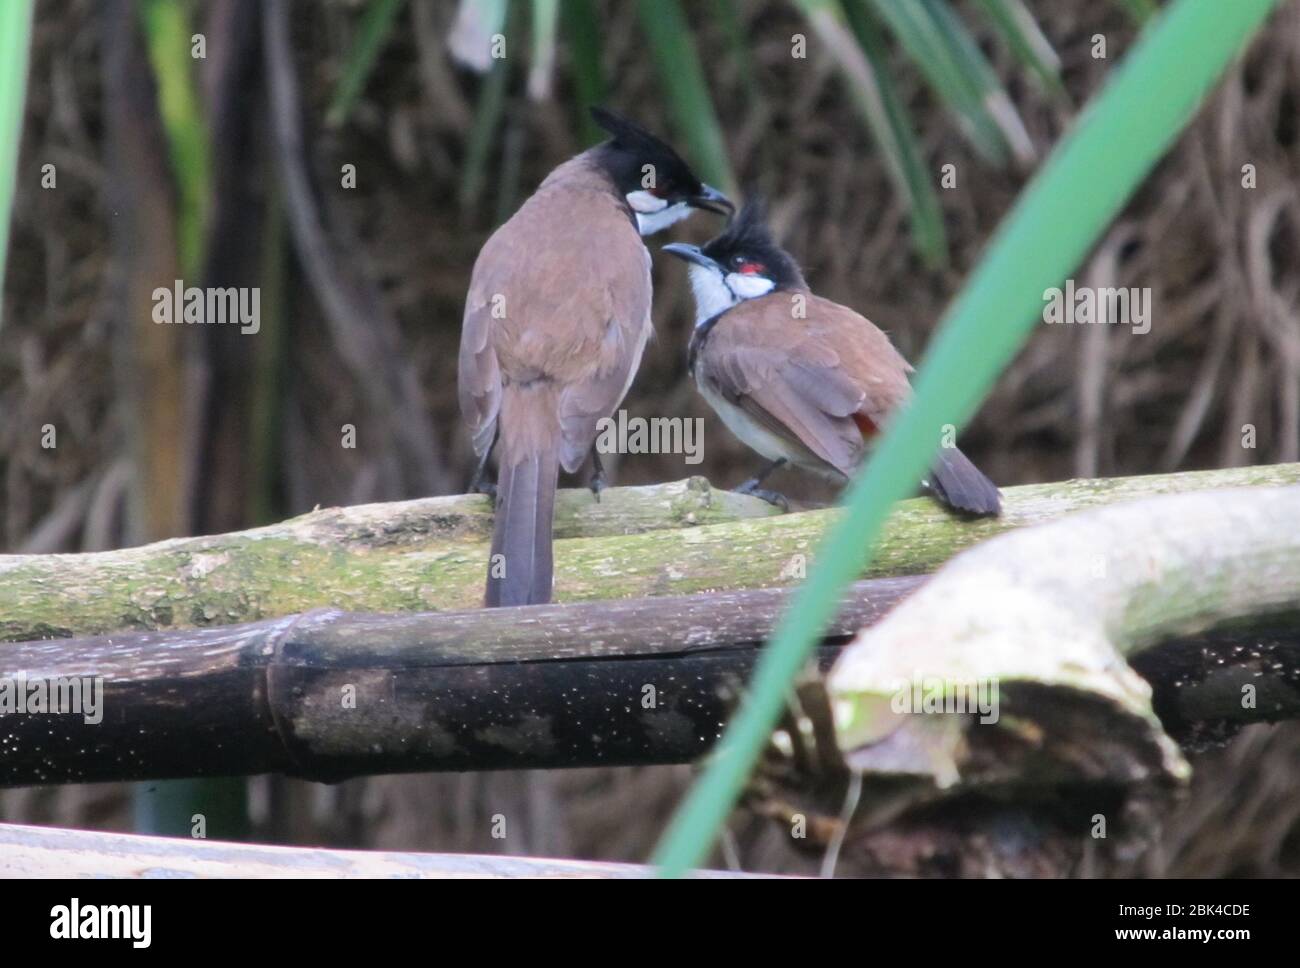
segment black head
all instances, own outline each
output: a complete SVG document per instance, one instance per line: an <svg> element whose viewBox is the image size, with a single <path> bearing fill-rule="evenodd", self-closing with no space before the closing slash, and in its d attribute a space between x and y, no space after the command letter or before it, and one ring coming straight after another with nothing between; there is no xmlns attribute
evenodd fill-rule
<svg viewBox="0 0 1300 968"><path fill-rule="evenodd" d="M755 197L744 205L742 210L725 231L702 247L701 252L730 273L761 276L772 280L776 289L807 288L798 263L774 240L767 221L767 207L762 197Z"/></svg>
<svg viewBox="0 0 1300 968"><path fill-rule="evenodd" d="M635 214L643 235L656 231L690 214L690 209L699 208L730 216L735 207L722 193L703 183L671 146L633 122L603 108L593 107L590 112L597 124L611 135L610 140L597 147L598 157Z"/></svg>
<svg viewBox="0 0 1300 968"><path fill-rule="evenodd" d="M688 262L697 311L697 323L701 323L746 300L760 298L778 290L801 290L807 288L802 273L793 258L775 242L767 225L765 205L759 199L747 204L726 231L702 247L681 243L664 246L664 250Z"/></svg>

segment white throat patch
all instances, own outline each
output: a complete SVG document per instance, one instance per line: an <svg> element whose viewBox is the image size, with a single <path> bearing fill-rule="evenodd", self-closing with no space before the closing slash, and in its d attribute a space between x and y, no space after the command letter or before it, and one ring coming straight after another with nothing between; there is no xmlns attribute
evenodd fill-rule
<svg viewBox="0 0 1300 968"><path fill-rule="evenodd" d="M770 279L752 274L730 273L724 277L720 270L691 262L689 266L689 276L697 309L695 326L698 326L742 301L766 295L774 289L775 283Z"/></svg>
<svg viewBox="0 0 1300 968"><path fill-rule="evenodd" d="M689 216L692 210L689 204L683 200L670 206L666 200L658 197L647 191L634 191L625 196L628 204L635 213L639 232L642 236L648 236L656 233Z"/></svg>
<svg viewBox="0 0 1300 968"><path fill-rule="evenodd" d="M648 191L641 190L628 193L625 197L627 202L634 212L642 214L653 214L661 211L668 205L667 200L659 197Z"/></svg>
<svg viewBox="0 0 1300 968"><path fill-rule="evenodd" d="M695 325L698 327L709 319L734 306L740 300L729 287L718 270L692 262L689 266L689 275L697 311Z"/></svg>

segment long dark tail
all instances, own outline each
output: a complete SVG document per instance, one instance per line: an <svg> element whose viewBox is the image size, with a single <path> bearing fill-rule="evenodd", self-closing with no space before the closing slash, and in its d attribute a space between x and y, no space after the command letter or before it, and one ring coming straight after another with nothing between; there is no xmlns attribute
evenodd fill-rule
<svg viewBox="0 0 1300 968"><path fill-rule="evenodd" d="M551 599L553 570L552 547L552 522L559 463L554 454L536 454L511 465L502 465L498 479L498 500L484 604L489 607L547 603Z"/></svg>
<svg viewBox="0 0 1300 968"><path fill-rule="evenodd" d="M940 449L928 481L929 489L938 500L954 509L965 513L982 516L997 516L1000 512L1000 494L995 485L956 447L945 447Z"/></svg>
<svg viewBox="0 0 1300 968"><path fill-rule="evenodd" d="M553 567L552 550L553 510L559 470L558 441L561 432L554 415L556 405L544 388L539 392L510 388L503 398L496 514L484 603L489 607L547 603L551 600Z"/></svg>

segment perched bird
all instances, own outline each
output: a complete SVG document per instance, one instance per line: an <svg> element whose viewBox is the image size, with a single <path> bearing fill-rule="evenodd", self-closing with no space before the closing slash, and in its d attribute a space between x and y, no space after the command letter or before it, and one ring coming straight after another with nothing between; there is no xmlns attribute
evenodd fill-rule
<svg viewBox="0 0 1300 968"><path fill-rule="evenodd" d="M909 365L879 328L853 310L811 293L797 262L772 239L761 202L748 204L727 230L701 248L676 242L663 248L687 262L697 310L688 366L702 394L738 438L771 462L740 489L785 507L783 496L759 487L768 474L787 462L837 482L844 482L862 460L868 443L910 393ZM959 511L975 515L998 515L1000 508L999 490L954 446L942 447L928 479L923 483L939 501Z"/></svg>
<svg viewBox="0 0 1300 968"><path fill-rule="evenodd" d="M458 367L460 405L480 460L472 487L498 495L485 602L487 606L545 603L551 599L553 506L559 468L573 474L593 454L592 490L598 495L605 482L594 446L598 421L613 414L634 379L651 327L651 259L641 237L661 230L702 208L730 216L734 208L722 193L702 183L670 146L630 121L596 108L592 116L611 138L556 167L510 219L489 238L476 259L466 301ZM498 482L483 486L488 459L498 442Z"/></svg>

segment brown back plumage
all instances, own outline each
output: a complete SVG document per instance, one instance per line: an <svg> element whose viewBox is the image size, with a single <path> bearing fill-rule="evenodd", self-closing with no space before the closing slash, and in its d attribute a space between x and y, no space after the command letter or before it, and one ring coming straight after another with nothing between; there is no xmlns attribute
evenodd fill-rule
<svg viewBox="0 0 1300 968"><path fill-rule="evenodd" d="M856 416L860 411L878 426L910 392L907 375L912 369L882 332L857 312L803 290L781 290L740 304L725 313L712 328L696 362L697 379L708 381L721 396L739 406L773 433L795 435L810 455L847 477L862 459L865 444Z"/></svg>
<svg viewBox="0 0 1300 968"><path fill-rule="evenodd" d="M910 366L880 329L855 311L801 289L783 289L741 303L719 316L696 351L695 379L744 412L766 430L785 441L803 466L848 478L863 460L868 443L910 395ZM996 487L955 447L942 448L926 483L944 503L972 514L998 514L1000 501Z"/></svg>
<svg viewBox="0 0 1300 968"><path fill-rule="evenodd" d="M580 467L594 443L598 419L611 415L627 391L650 332L651 281L649 255L611 179L587 152L556 168L533 195L485 244L476 261L466 302L459 362L459 402L480 456L499 438L498 516L493 552L504 557L506 575L488 581L487 604L525 604L549 601L551 578L550 518L559 465L571 473Z"/></svg>
<svg viewBox="0 0 1300 968"><path fill-rule="evenodd" d="M774 463L789 462L832 478L847 479L861 462L868 444L910 395L910 366L880 329L852 309L812 294L795 259L774 240L761 199L752 199L726 230L700 248L676 244L664 247L690 264L700 319L692 340L689 358L699 388L737 436ZM996 487L955 447L943 446L925 483L943 503L972 514L998 514L1001 501Z"/></svg>

